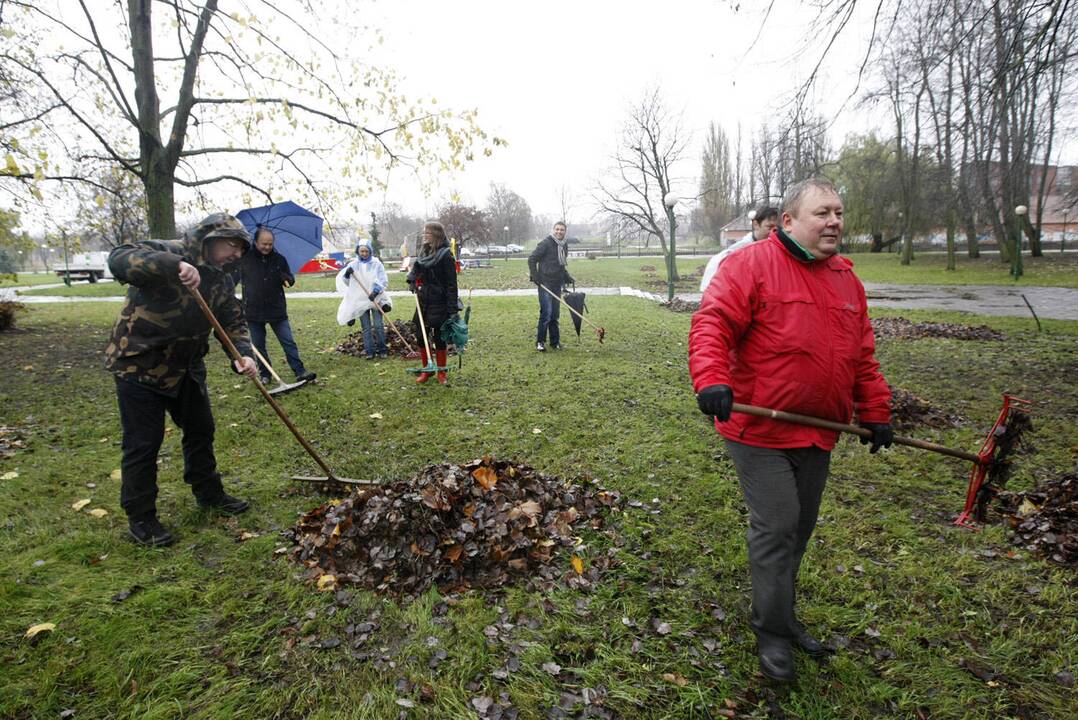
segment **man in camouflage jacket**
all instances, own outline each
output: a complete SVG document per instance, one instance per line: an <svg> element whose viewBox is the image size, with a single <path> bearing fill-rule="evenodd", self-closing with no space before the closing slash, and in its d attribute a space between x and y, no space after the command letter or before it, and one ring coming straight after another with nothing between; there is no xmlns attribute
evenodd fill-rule
<svg viewBox="0 0 1078 720"><path fill-rule="evenodd" d="M211 326L188 288L198 289L244 358L233 364L236 371L255 378L257 370L241 305L235 295L235 284L224 268L241 257L250 247L250 237L238 220L220 212L207 217L178 241L151 240L118 246L109 254L109 267L116 279L131 286L106 350L106 367L115 377L123 435L121 505L128 516L130 536L138 543L150 546L170 545L175 537L159 523L156 512L158 452L164 436L166 410L182 433L184 479L191 487L199 505L230 515L245 511L249 504L224 492L213 449L215 426L207 390L204 357L208 351Z"/></svg>

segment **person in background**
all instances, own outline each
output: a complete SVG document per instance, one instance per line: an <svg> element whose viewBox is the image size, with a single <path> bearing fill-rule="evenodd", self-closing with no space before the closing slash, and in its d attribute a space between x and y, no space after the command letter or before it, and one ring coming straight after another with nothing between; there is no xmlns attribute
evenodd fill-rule
<svg viewBox="0 0 1078 720"><path fill-rule="evenodd" d="M538 286L539 314L537 329L536 350L543 353L547 348L547 338L549 333L549 347L554 350L560 349L560 330L559 326L560 306L559 299L565 285L576 283L567 271L567 259L568 255L566 237L567 227L564 221L558 220L553 226L551 234L538 243L535 249L528 258L530 281Z"/></svg>
<svg viewBox="0 0 1078 720"><path fill-rule="evenodd" d="M367 297L365 302L356 309L362 328L365 352L367 359L384 358L388 357L382 313L374 306L379 305L385 313L392 308L388 298L384 293L388 288L388 279L383 263L373 253L373 248L370 240L363 238L356 247L356 258L344 268L343 277L345 281L359 284L362 292L365 288ZM353 317L347 324L353 326L355 321Z"/></svg>
<svg viewBox="0 0 1078 720"><path fill-rule="evenodd" d="M707 264L700 283L700 292L705 292L720 265L729 255L740 250L754 242L768 237L772 229L778 226L779 218L779 210L769 205L763 205L750 213L751 231L740 240L712 257Z"/></svg>
<svg viewBox="0 0 1078 720"><path fill-rule="evenodd" d="M748 549L752 586L751 626L756 635L760 668L767 676L784 682L796 679L791 646L818 657L826 651L797 616L795 605L797 573L816 522L837 432L733 412L734 401L846 423L854 419L871 432L871 453L890 446L894 438L890 418L891 392L880 371L864 288L853 272L851 262L837 254L843 231L843 203L832 185L824 179L808 179L790 187L781 216L781 228L723 261L692 318L689 336L689 368L700 411L713 419L736 469L749 513Z"/></svg>
<svg viewBox="0 0 1078 720"><path fill-rule="evenodd" d="M150 240L122 245L109 252L109 267L117 281L131 286L105 351L105 367L114 375L123 435L120 502L128 518L130 539L143 546L168 546L176 539L158 520L156 503L159 448L164 440L166 411L181 431L185 482L189 484L199 506L231 516L246 511L250 504L225 492L217 466L213 448L215 427L207 386L204 358L209 349L210 323L190 290L200 292L243 358L232 363L234 370L255 379L258 372L241 304L235 296L235 284L225 268L241 258L250 248L249 234L231 214L219 213L208 216L179 241Z"/></svg>
<svg viewBox="0 0 1078 720"><path fill-rule="evenodd" d="M428 336L433 338L437 367L437 379L440 384L446 385L447 344L439 330L450 316L458 313L461 307L458 296L456 261L449 246L444 226L440 223L431 221L424 224L422 245L407 279L410 290L416 294L417 308L413 318L416 334L420 339L420 351L424 367L431 362L426 350L427 344L422 342L422 331L419 316L421 311ZM432 374L428 372L421 372L415 381L419 384L427 382Z"/></svg>
<svg viewBox="0 0 1078 720"><path fill-rule="evenodd" d="M316 379L316 374L306 369L301 359L288 316L285 289L294 285L295 279L284 256L275 250L275 238L271 229L263 227L257 230L255 236L255 251L246 253L237 264L242 288L244 310L253 344L265 359L270 360L266 344L266 325L270 327L280 343L288 363L298 381L308 381ZM263 384L269 384L271 380L269 370L258 360L259 370Z"/></svg>

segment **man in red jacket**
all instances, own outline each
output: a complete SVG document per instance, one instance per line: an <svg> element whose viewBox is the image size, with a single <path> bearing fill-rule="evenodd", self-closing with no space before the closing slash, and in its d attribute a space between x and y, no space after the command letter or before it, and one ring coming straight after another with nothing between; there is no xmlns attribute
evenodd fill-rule
<svg viewBox="0 0 1078 720"><path fill-rule="evenodd" d="M761 669L768 677L789 682L795 679L792 644L817 657L825 650L795 616L795 584L800 563L815 525L837 432L731 412L734 401L844 422L856 421L873 432L870 453L891 445L893 434L890 422L890 391L880 372L862 284L852 271L852 263L837 254L843 230L843 204L833 186L824 179L809 179L789 188L780 224L770 235L726 259L703 297L699 311L692 318L689 346L689 367L701 412L713 417L736 468L750 514L748 542L753 591L751 624L757 637Z"/></svg>

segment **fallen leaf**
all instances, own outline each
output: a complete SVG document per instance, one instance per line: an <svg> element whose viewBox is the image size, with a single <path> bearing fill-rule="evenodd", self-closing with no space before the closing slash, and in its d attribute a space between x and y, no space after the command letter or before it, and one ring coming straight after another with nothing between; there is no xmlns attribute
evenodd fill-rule
<svg viewBox="0 0 1078 720"><path fill-rule="evenodd" d="M688 684L689 680L678 673L666 673L662 675L662 679L668 682L678 685L679 687L683 687Z"/></svg>
<svg viewBox="0 0 1078 720"><path fill-rule="evenodd" d="M259 537L259 533L255 532L245 531L240 534L239 541L244 541L255 538Z"/></svg>
<svg viewBox="0 0 1078 720"><path fill-rule="evenodd" d="M317 581L317 586L318 590L327 590L334 589L336 582L336 576L329 574L322 574Z"/></svg>
<svg viewBox="0 0 1078 720"><path fill-rule="evenodd" d="M561 666L556 663L552 662L547 662L542 664L541 668L546 672L551 675L556 675L560 673L562 669Z"/></svg>
<svg viewBox="0 0 1078 720"><path fill-rule="evenodd" d="M88 512L90 515L98 519L104 518L108 515L108 511L102 508L96 508Z"/></svg>
<svg viewBox="0 0 1078 720"><path fill-rule="evenodd" d="M76 511L80 511L87 505L91 502L91 499L87 498L85 499L81 499L72 504L71 508Z"/></svg>
<svg viewBox="0 0 1078 720"><path fill-rule="evenodd" d="M383 417L381 413L376 412L369 415L370 420L371 419L383 419Z"/></svg>
<svg viewBox="0 0 1078 720"><path fill-rule="evenodd" d="M542 433L542 429L536 427L532 429L532 433L537 435Z"/></svg>
<svg viewBox="0 0 1078 720"><path fill-rule="evenodd" d="M571 558L571 562L574 569L578 575L583 575L584 564L582 558L578 556L574 555Z"/></svg>
<svg viewBox="0 0 1078 720"><path fill-rule="evenodd" d="M497 482L497 474L495 470L489 466L483 465L472 472L473 476L486 491L493 489Z"/></svg>
<svg viewBox="0 0 1078 720"><path fill-rule="evenodd" d="M56 627L55 623L40 623L42 624L33 625L26 631L25 636L27 639L31 639L43 632L52 632Z"/></svg>
<svg viewBox="0 0 1078 720"><path fill-rule="evenodd" d="M19 473L15 471L9 471L0 476L0 480L10 480L19 477Z"/></svg>
<svg viewBox="0 0 1078 720"><path fill-rule="evenodd" d="M115 603L119 603L124 601L143 588L139 585L135 585L130 588L122 591L112 596L111 600Z"/></svg>
<svg viewBox="0 0 1078 720"><path fill-rule="evenodd" d="M114 480L120 480L122 477L122 473L120 469L115 469L109 474L109 479Z"/></svg>

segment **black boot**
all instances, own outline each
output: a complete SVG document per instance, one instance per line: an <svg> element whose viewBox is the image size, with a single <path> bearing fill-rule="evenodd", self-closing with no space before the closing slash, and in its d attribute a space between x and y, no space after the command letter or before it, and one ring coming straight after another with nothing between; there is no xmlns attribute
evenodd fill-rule
<svg viewBox="0 0 1078 720"><path fill-rule="evenodd" d="M812 657L819 658L829 654L828 650L820 641L810 634L806 627L798 621L795 621L795 642L797 647Z"/></svg>
<svg viewBox="0 0 1078 720"><path fill-rule="evenodd" d="M128 535L135 543L148 547L164 547L174 544L175 538L159 521L155 514L141 519L129 518L129 528Z"/></svg>
<svg viewBox="0 0 1078 720"><path fill-rule="evenodd" d="M789 642L784 639L765 638L758 638L758 652L760 668L763 674L769 678L782 682L792 682L796 681L796 676L793 658Z"/></svg>
<svg viewBox="0 0 1078 720"><path fill-rule="evenodd" d="M232 516L240 514L246 511L250 506L247 501L231 496L226 493L222 492L220 496L211 500L199 500L198 505L202 508L211 509L220 514Z"/></svg>

